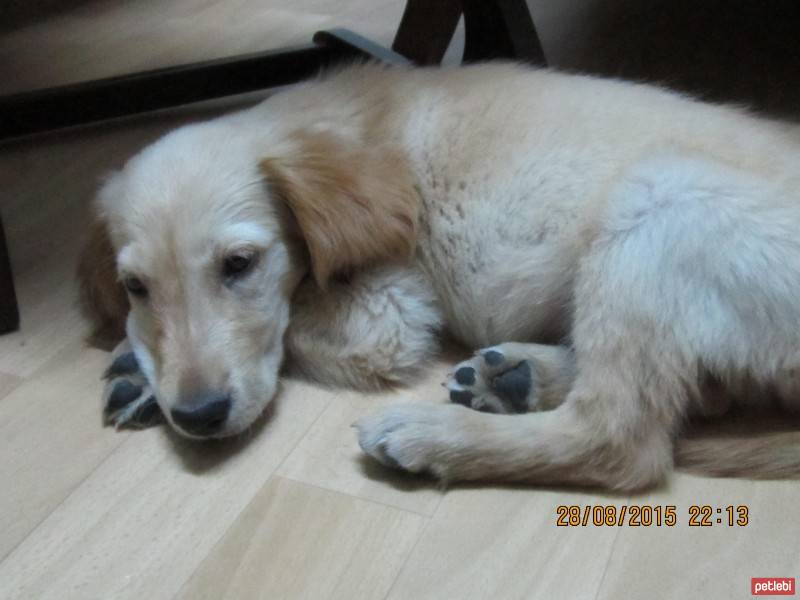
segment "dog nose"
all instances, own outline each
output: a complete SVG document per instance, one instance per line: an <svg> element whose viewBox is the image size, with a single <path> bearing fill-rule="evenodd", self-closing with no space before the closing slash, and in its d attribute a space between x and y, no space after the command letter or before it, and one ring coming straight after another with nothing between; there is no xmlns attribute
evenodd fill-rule
<svg viewBox="0 0 800 600"><path fill-rule="evenodd" d="M171 411L172 418L176 425L189 434L199 436L209 436L219 432L225 423L231 408L231 401L228 395L216 392L204 392L193 396L180 404Z"/></svg>

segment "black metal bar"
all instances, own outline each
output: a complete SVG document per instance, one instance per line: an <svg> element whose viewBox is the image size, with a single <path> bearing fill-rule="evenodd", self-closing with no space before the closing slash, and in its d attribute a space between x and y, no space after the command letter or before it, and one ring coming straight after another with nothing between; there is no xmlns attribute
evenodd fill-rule
<svg viewBox="0 0 800 600"><path fill-rule="evenodd" d="M2 217L0 215L0 334L10 332L19 328L19 314L7 245L5 238Z"/></svg>
<svg viewBox="0 0 800 600"><path fill-rule="evenodd" d="M0 139L15 137L102 120L293 83L314 75L321 69L335 61L361 55L351 47L342 45L309 45L286 51L267 52L162 69L14 95L0 98Z"/></svg>
<svg viewBox="0 0 800 600"><path fill-rule="evenodd" d="M408 58L349 30L340 28L336 28L328 30L320 31L314 34L313 43L337 49L348 50L379 61L394 65L407 66L412 64Z"/></svg>

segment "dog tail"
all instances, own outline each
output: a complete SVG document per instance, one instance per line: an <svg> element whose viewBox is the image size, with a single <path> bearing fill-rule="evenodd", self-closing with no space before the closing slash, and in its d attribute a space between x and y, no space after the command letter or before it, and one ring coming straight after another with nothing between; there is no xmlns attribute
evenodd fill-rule
<svg viewBox="0 0 800 600"><path fill-rule="evenodd" d="M759 479L791 479L800 477L800 431L774 431L749 435L741 432L718 432L695 434L679 439L675 449L675 466L682 470L708 476Z"/></svg>

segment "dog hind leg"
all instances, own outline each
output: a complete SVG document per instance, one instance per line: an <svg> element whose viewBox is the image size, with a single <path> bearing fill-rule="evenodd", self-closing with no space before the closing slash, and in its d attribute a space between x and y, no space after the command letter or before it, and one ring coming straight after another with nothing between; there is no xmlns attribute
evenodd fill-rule
<svg viewBox="0 0 800 600"><path fill-rule="evenodd" d="M764 380L798 344L785 327L797 322L796 295L798 243L795 238L798 210L788 203L769 203L770 186L730 168L703 160L670 156L638 166L612 195L610 212L580 268L576 282L573 338L577 376L564 404L553 410L519 416L482 414L456 405L404 405L386 408L358 422L360 444L365 451L383 463L414 472L428 471L445 480L509 480L542 483L590 484L625 490L645 487L661 480L673 463L673 442L692 396L696 396L700 370L745 372Z"/></svg>
<svg viewBox="0 0 800 600"><path fill-rule="evenodd" d="M595 256L582 267L577 281L574 341L577 376L565 402L553 410L518 416L483 414L456 405L444 406L419 404L391 407L358 422L361 447L380 462L414 472L428 471L445 480L505 480L555 484L596 485L626 490L644 487L662 479L672 462L671 435L683 395L680 383L686 364L670 342L656 327L657 315L643 312L632 318L642 303L616 289L621 280L607 276L624 267L630 257L612 242L607 247L594 249Z"/></svg>

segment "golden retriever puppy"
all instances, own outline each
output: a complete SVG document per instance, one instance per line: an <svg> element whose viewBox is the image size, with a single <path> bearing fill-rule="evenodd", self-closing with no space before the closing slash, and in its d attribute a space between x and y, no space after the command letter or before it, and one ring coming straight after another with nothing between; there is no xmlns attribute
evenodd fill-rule
<svg viewBox="0 0 800 600"><path fill-rule="evenodd" d="M748 404L767 404L768 388L786 410L800 402L800 143L789 127L730 108L703 104L657 88L497 63L452 69L394 69L360 65L279 93L252 109L175 131L146 149L109 178L99 194L97 219L81 268L85 301L98 327L127 334L108 373L106 416L116 424L149 422L161 413L177 431L196 438L231 436L250 426L275 395L281 365L328 383L371 389L407 379L436 353L438 334L444 330L478 352L455 368L448 382L451 404L397 405L363 418L357 425L361 448L384 465L453 480L507 480L636 489L659 482L677 460L710 473L770 477L800 473L800 447L795 433L725 445L680 439L687 416L725 412L727 391L749 386Z"/></svg>

